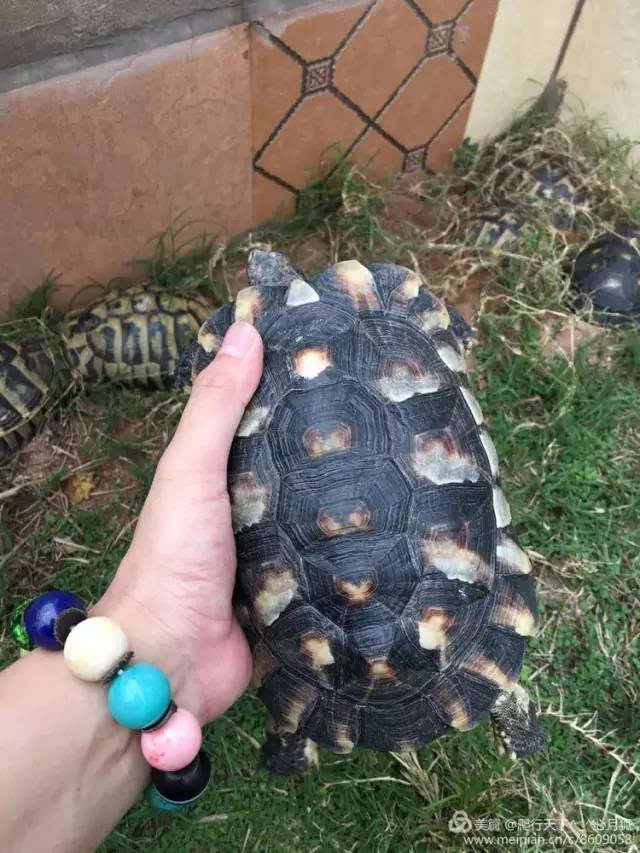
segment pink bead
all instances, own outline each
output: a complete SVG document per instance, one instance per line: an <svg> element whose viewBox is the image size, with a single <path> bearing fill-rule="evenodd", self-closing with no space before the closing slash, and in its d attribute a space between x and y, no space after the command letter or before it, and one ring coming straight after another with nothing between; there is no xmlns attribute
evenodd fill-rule
<svg viewBox="0 0 640 853"><path fill-rule="evenodd" d="M188 765L196 756L200 748L202 740L202 732L197 719L191 712L179 707L165 724L154 731L141 733L141 746L144 757L151 766L163 771L172 771L179 770Z"/></svg>

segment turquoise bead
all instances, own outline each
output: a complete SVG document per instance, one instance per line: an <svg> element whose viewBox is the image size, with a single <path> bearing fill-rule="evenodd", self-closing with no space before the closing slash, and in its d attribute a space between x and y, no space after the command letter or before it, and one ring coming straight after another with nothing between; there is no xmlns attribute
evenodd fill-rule
<svg viewBox="0 0 640 853"><path fill-rule="evenodd" d="M189 804L173 803L164 798L157 790L153 784L150 784L145 791L145 798L150 806L156 810L162 812L173 813L181 811L189 806Z"/></svg>
<svg viewBox="0 0 640 853"><path fill-rule="evenodd" d="M165 714L171 701L171 690L169 682L165 674L155 666L144 663L137 663L119 673L111 683L108 692L108 703L109 711L117 722L130 729L141 729L154 724Z"/></svg>

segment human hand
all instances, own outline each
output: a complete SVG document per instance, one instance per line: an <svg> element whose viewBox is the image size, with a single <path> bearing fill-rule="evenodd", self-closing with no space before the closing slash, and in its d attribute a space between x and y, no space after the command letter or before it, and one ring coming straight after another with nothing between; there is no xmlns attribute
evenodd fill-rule
<svg viewBox="0 0 640 853"><path fill-rule="evenodd" d="M216 359L198 376L175 435L160 460L129 549L110 587L92 612L113 617L125 630L138 660L157 664L170 678L175 702L194 712L202 724L219 715L239 697L249 682L252 668L251 655L243 633L232 611L231 600L235 577L236 559L227 486L227 461L231 442L243 413L258 384L262 368L262 343L258 332L248 323L236 323L228 331Z"/></svg>

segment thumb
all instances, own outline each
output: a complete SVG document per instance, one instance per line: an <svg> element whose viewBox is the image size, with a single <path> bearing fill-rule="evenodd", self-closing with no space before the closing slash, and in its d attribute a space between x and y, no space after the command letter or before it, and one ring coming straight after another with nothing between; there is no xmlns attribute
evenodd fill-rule
<svg viewBox="0 0 640 853"><path fill-rule="evenodd" d="M262 372L263 348L259 333L250 323L236 322L228 329L218 353L212 363L197 376L192 392L175 434L162 459L164 470L179 467L181 474L199 474L208 478L219 475L226 481L226 470L230 446L245 409L256 389Z"/></svg>

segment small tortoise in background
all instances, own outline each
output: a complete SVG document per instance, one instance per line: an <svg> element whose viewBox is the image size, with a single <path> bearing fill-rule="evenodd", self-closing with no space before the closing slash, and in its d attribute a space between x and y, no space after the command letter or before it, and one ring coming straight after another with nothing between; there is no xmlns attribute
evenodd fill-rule
<svg viewBox="0 0 640 853"><path fill-rule="evenodd" d="M50 399L55 372L55 364L53 356L43 345L42 341L30 338L21 341L5 340L0 341L0 460L4 459L16 451L23 442L32 438L41 422L45 407Z"/></svg>
<svg viewBox="0 0 640 853"><path fill-rule="evenodd" d="M67 316L63 331L64 343L72 369L81 377L89 381L112 379L162 387L171 383L181 354L194 340L199 328L210 314L212 306L199 296L182 297L168 292L145 289L138 287L119 292L113 292L94 304Z"/></svg>
<svg viewBox="0 0 640 853"><path fill-rule="evenodd" d="M185 356L177 382L188 383L213 357L227 328L237 318L254 323L265 343L265 373L238 429L229 461L229 485L238 556L237 610L253 649L256 683L270 714L264 757L274 772L302 772L315 760L317 743L342 753L359 746L391 751L421 746L451 729L468 730L489 711L499 738L513 758L529 755L546 743L532 703L518 682L527 638L536 628L536 600L529 558L516 543L509 508L500 486L496 452L468 383L460 338L461 324L412 271L389 264L338 263L307 282L282 254L253 251L248 264L249 285L202 326L198 342Z"/></svg>
<svg viewBox="0 0 640 853"><path fill-rule="evenodd" d="M640 322L640 232L628 227L621 227L614 233L601 234L578 254L574 262L571 281L579 303L593 306L594 317L604 324L621 325Z"/></svg>
<svg viewBox="0 0 640 853"><path fill-rule="evenodd" d="M493 247L499 249L505 249L520 240L524 235L525 228L514 213L495 211L484 213L473 219L467 231L466 239L470 245L478 247Z"/></svg>

